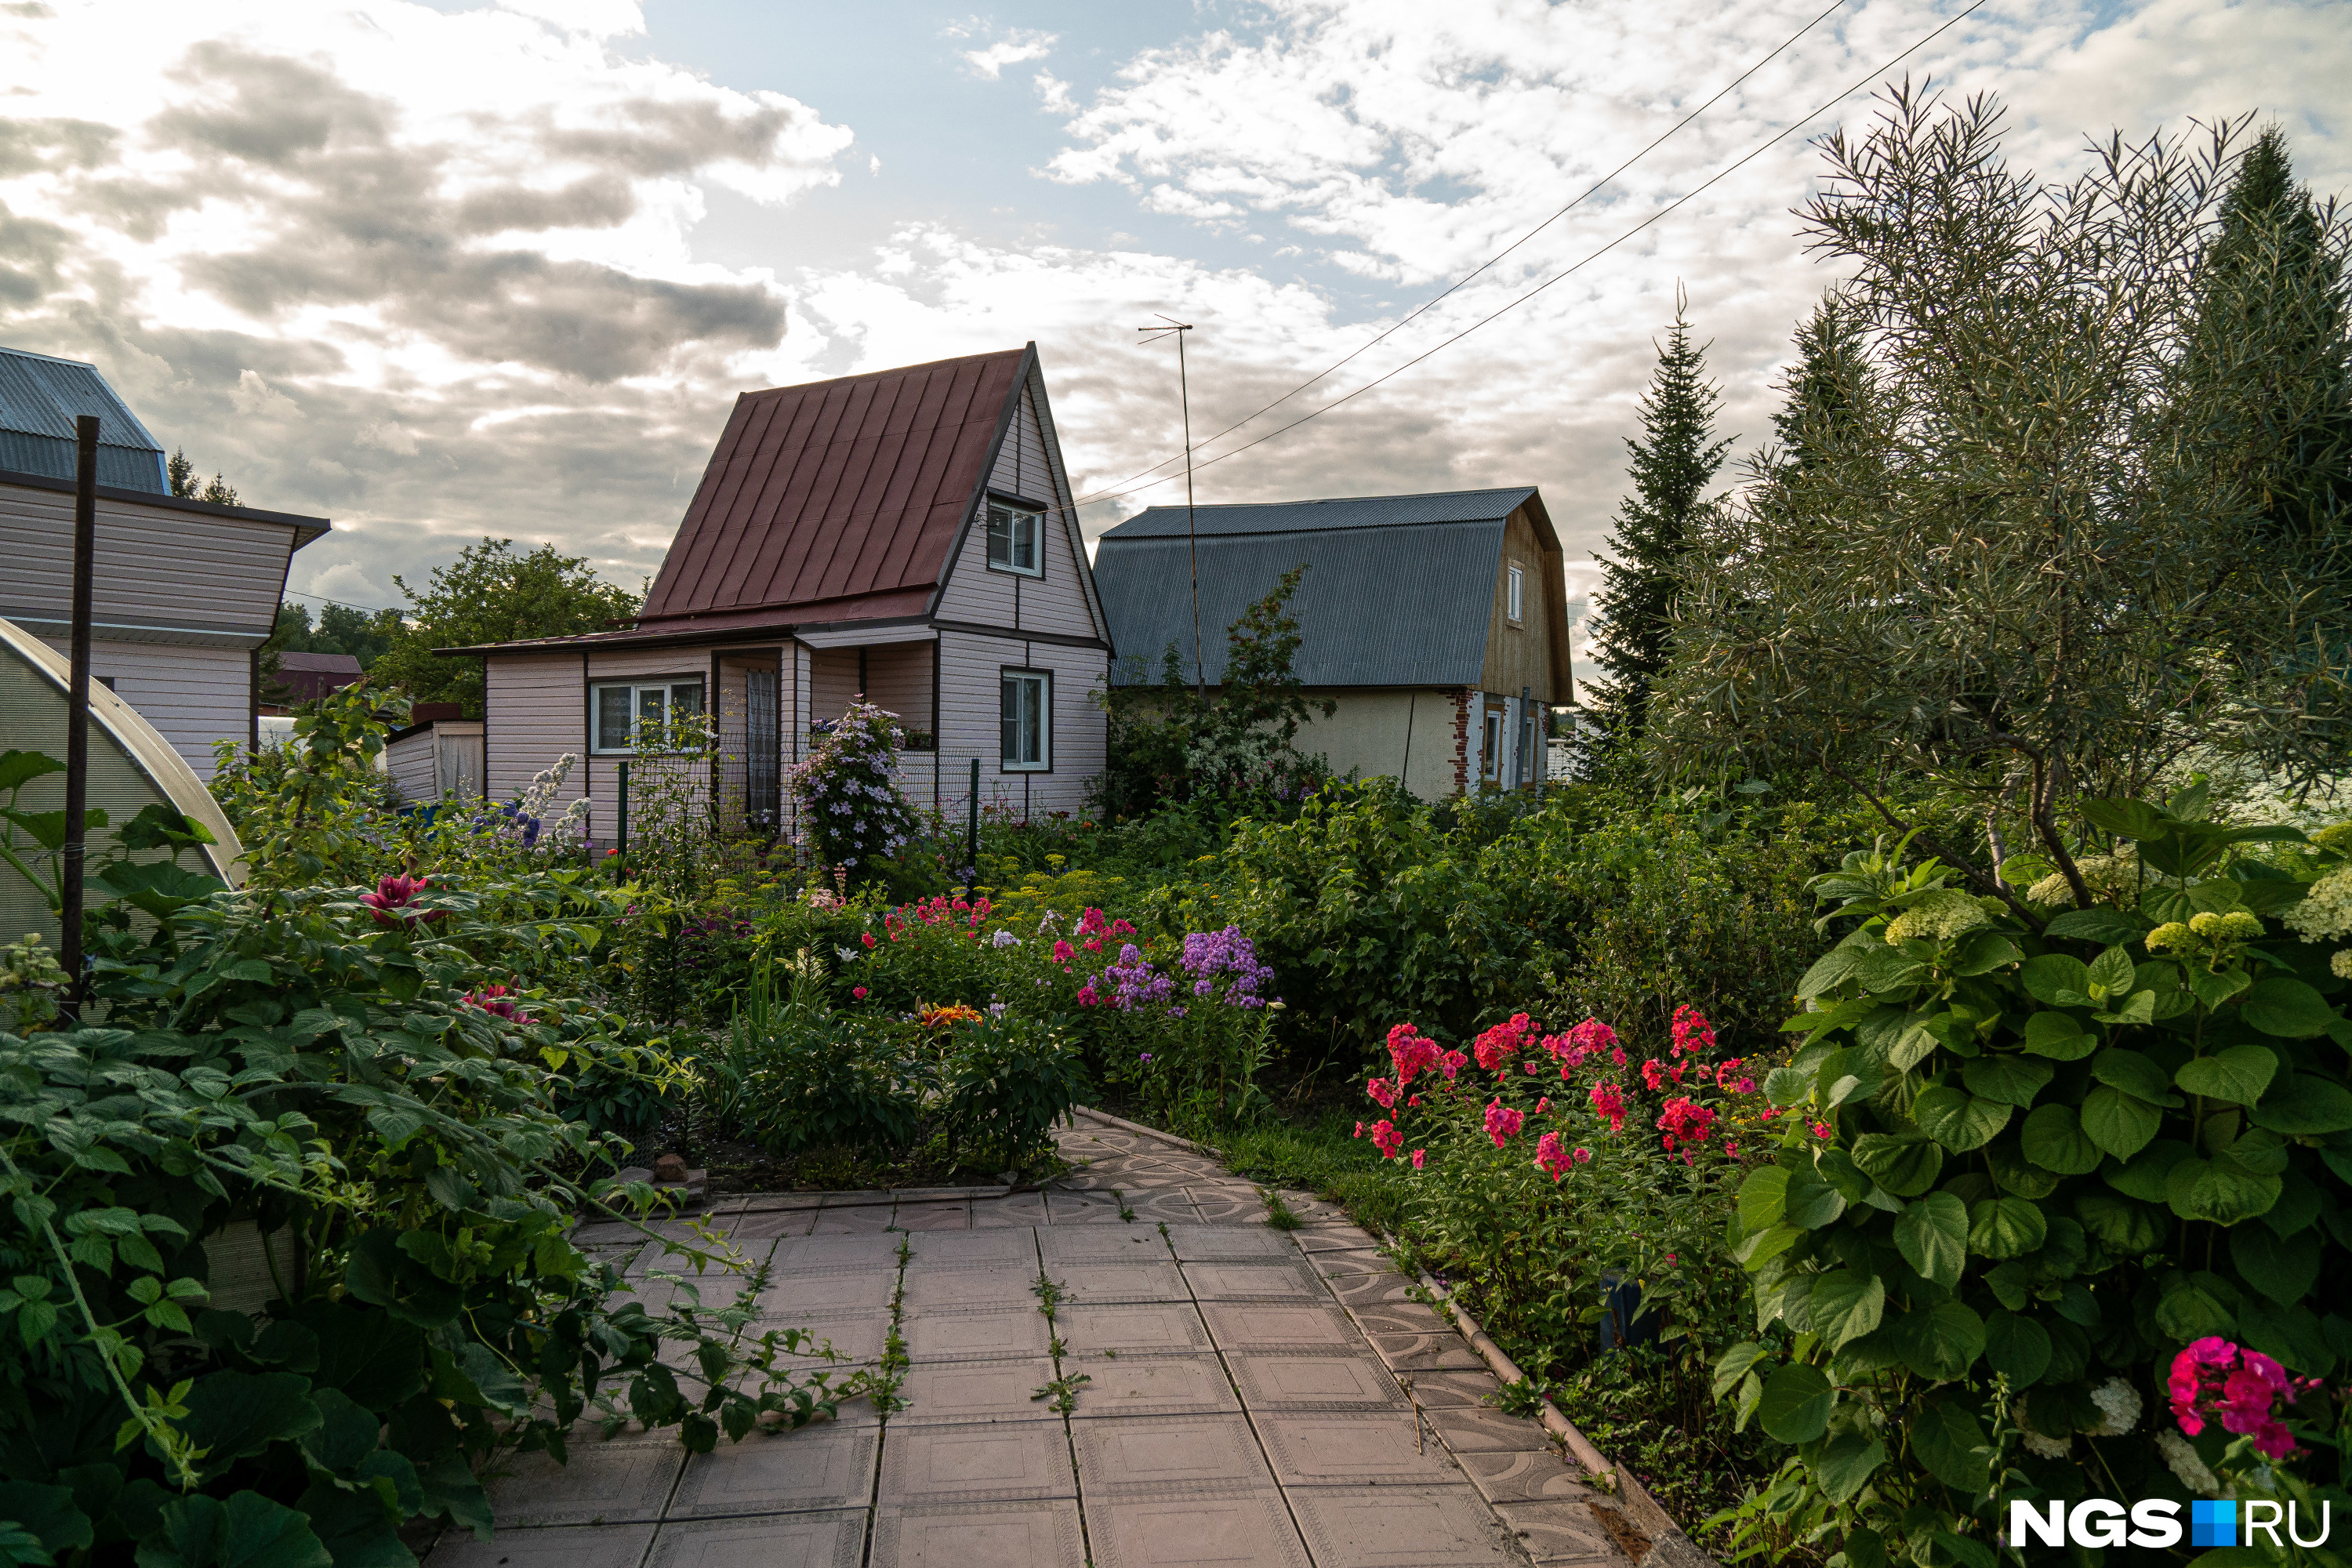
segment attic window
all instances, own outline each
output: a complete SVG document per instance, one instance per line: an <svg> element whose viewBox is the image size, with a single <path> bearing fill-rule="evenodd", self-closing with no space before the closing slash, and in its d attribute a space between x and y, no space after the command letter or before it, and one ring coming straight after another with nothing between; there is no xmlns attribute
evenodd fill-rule
<svg viewBox="0 0 2352 1568"><path fill-rule="evenodd" d="M1033 576L1042 576L1043 512L992 500L988 506L988 565L990 569Z"/></svg>
<svg viewBox="0 0 2352 1568"><path fill-rule="evenodd" d="M1514 624L1523 623L1525 574L1522 566L1515 562L1507 567L1507 619Z"/></svg>

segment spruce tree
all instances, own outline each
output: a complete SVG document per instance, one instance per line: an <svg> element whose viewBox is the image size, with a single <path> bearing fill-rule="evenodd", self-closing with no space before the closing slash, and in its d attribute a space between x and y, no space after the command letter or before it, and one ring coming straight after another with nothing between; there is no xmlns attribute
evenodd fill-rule
<svg viewBox="0 0 2352 1568"><path fill-rule="evenodd" d="M1676 317L1659 355L1654 380L1640 403L1642 433L1627 442L1633 490L1621 502L1616 529L1607 542L1614 559L1602 563L1604 613L1593 644L1595 658L1608 674L1594 693L1610 746L1619 746L1638 737L1645 721L1651 687L1671 658L1669 619L1682 557L1697 529L1706 503L1705 494L1734 438L1714 435L1720 394L1705 377L1705 345L1692 343L1684 297L1677 290Z"/></svg>

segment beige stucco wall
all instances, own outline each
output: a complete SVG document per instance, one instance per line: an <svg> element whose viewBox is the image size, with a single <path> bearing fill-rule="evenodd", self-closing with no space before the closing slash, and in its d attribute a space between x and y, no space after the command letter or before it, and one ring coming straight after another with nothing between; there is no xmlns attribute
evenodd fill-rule
<svg viewBox="0 0 2352 1568"><path fill-rule="evenodd" d="M1426 800L1441 800L1454 793L1455 706L1450 693L1434 689L1339 689L1307 692L1311 700L1333 700L1339 704L1330 718L1317 712L1296 742L1301 752L1321 753L1337 773L1358 770L1362 776L1401 777L1413 794Z"/></svg>

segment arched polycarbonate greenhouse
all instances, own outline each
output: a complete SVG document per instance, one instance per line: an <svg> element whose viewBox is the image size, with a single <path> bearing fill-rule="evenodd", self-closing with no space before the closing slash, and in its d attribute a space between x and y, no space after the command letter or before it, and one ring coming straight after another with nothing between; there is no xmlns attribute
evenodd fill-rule
<svg viewBox="0 0 2352 1568"><path fill-rule="evenodd" d="M108 826L92 826L88 834L91 867L113 856L112 832L152 804L165 804L204 826L217 842L183 856L183 864L239 886L245 878L241 846L224 815L183 758L142 716L105 687L93 683L89 691L88 807L105 812ZM62 762L67 752L68 667L66 658L9 620L0 619L0 752L37 752ZM0 858L0 943L37 931L53 944L58 925L40 890ZM51 771L10 788L0 787L0 804L32 815L63 810L66 775ZM0 841L43 876L55 876L55 856L27 826L0 818ZM89 903L102 902L107 895L94 887ZM158 849L135 858L165 858Z"/></svg>

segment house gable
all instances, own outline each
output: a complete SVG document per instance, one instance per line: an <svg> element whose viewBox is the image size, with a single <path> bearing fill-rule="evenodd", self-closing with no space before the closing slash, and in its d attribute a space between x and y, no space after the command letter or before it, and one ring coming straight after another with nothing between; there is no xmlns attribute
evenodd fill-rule
<svg viewBox="0 0 2352 1568"><path fill-rule="evenodd" d="M1534 700L1549 705L1569 702L1573 695L1569 668L1564 556L1538 496L1532 495L1506 520L1496 564L1480 686L1485 690L1513 698L1526 690ZM1523 571L1523 614L1516 625L1509 616L1509 572L1515 563Z"/></svg>

